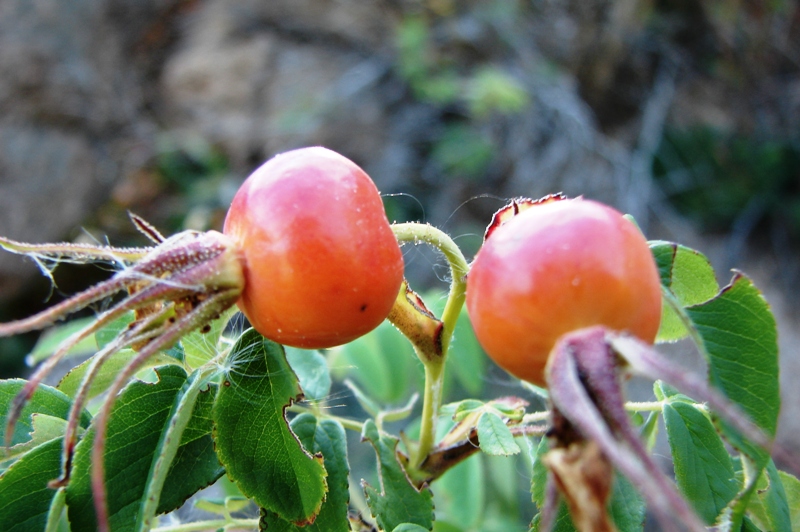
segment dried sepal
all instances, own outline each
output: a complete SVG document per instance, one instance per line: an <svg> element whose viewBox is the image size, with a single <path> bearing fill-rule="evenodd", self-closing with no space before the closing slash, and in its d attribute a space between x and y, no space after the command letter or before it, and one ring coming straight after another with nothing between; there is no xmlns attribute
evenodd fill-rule
<svg viewBox="0 0 800 532"><path fill-rule="evenodd" d="M497 228L501 226L520 213L534 206L556 201L570 199L561 192L548 195L536 200L523 197L514 198L506 205L493 214L492 218L485 231L484 238L485 242Z"/></svg>
<svg viewBox="0 0 800 532"><path fill-rule="evenodd" d="M553 427L550 434L552 448L568 448L575 443L592 440L608 461L638 487L666 531L677 530L676 521L691 531L704 532L706 527L651 457L631 424L624 406L624 399L620 382L622 378L620 360L607 341L608 331L602 327L590 327L566 335L555 345L548 363L547 372L553 415ZM552 518L544 515L543 520Z"/></svg>
<svg viewBox="0 0 800 532"><path fill-rule="evenodd" d="M144 235L155 244L159 244L165 241L166 239L157 229L148 222L139 216L131 212L128 212L129 217L138 231Z"/></svg>
<svg viewBox="0 0 800 532"><path fill-rule="evenodd" d="M578 530L601 532L617 531L606 509L611 494L614 471L611 463L602 452L596 442L589 440L581 440L564 447L553 448L542 458L551 473L553 479L568 505L573 522Z"/></svg>
<svg viewBox="0 0 800 532"><path fill-rule="evenodd" d="M134 311L135 321L97 353L81 382L71 407L64 442L61 477L51 483L53 487L64 486L69 480L73 453L77 438L78 422L91 385L105 361L122 349L130 347L139 351L131 362L117 375L94 423L96 434L92 450L93 457L92 486L99 530L107 531L109 526L106 501L103 460L106 428L115 397L147 359L170 347L187 333L203 329L237 301L244 287L244 275L241 256L237 246L227 236L215 231L204 232L186 231L165 239L158 231L136 215L130 215L134 225L158 246L139 248L118 248L77 244L27 244L0 238L0 247L12 252L28 256L40 264L65 262L89 263L100 261L110 262L121 268L111 278L29 318L0 325L0 336L8 336L46 327L92 304L125 291L128 295L102 314L91 324L66 339L37 371L14 399L7 420L7 434L13 434L13 426L38 385L70 348L127 312Z"/></svg>

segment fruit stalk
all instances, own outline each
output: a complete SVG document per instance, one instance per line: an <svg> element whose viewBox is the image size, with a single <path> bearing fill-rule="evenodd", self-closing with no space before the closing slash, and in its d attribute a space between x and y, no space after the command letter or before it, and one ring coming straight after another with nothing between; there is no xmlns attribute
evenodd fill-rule
<svg viewBox="0 0 800 532"><path fill-rule="evenodd" d="M440 341L423 344L437 346L438 353L419 352L421 342L412 342L417 353L425 368L425 383L419 444L411 461L412 467L420 467L434 446L435 426L441 404L445 361L455 326L465 300L466 286L466 277L470 267L460 249L446 233L429 225L414 223L404 223L391 226L399 242L427 243L442 252L448 262L451 272L451 281L448 298L441 317L442 327Z"/></svg>

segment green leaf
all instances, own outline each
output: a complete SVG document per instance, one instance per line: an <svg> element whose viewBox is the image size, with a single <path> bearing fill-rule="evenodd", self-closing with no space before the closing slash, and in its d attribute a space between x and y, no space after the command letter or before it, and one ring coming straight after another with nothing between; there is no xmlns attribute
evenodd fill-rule
<svg viewBox="0 0 800 532"><path fill-rule="evenodd" d="M778 474L785 491L786 495L787 504L790 509L790 515L792 527L791 530L794 532L800 531L800 481L795 476L779 470Z"/></svg>
<svg viewBox="0 0 800 532"><path fill-rule="evenodd" d="M454 525L463 530L482 530L481 523L484 515L486 496L486 479L484 474L483 463L484 457L480 454L476 454L447 471L444 476L436 481L434 495L437 523L444 521Z"/></svg>
<svg viewBox="0 0 800 532"><path fill-rule="evenodd" d="M33 429L30 435L30 440L14 445L8 449L0 448L0 461L14 459L28 452L41 444L54 439L63 437L66 430L67 421L59 417L51 416L45 414L35 413L32 416L32 423Z"/></svg>
<svg viewBox="0 0 800 532"><path fill-rule="evenodd" d="M348 374L366 394L384 404L396 403L407 400L413 390L419 389L422 376L421 365L415 355L412 346L404 336L386 320L374 330L346 345L329 350L330 366L337 379L343 379Z"/></svg>
<svg viewBox="0 0 800 532"><path fill-rule="evenodd" d="M643 499L634 486L622 475L616 472L610 503L610 513L615 524L620 532L633 532L642 531L644 527L645 515L645 511L646 507Z"/></svg>
<svg viewBox="0 0 800 532"><path fill-rule="evenodd" d="M220 460L243 494L251 498L260 506L274 512L287 521L302 524L312 521L318 514L326 492L325 471L322 458L313 456L303 449L286 421L284 409L301 396L302 392L280 345L266 339L251 328L240 337L229 356L236 360L235 369L226 375L224 385L220 387L213 409L217 450Z"/></svg>
<svg viewBox="0 0 800 532"><path fill-rule="evenodd" d="M48 513L48 517L44 532L53 532L68 531L68 524L65 517L65 509L66 491L65 487L59 487L56 491L52 499Z"/></svg>
<svg viewBox="0 0 800 532"><path fill-rule="evenodd" d="M135 380L124 388L113 406L108 424L105 459L107 496L111 531L134 530L135 522L161 436L169 422L168 416L175 400L186 380L186 372L180 366L168 365L155 369L159 380L153 384ZM91 451L95 430L92 427L76 447L72 476L67 488L68 516L74 530L95 530L96 524L90 481ZM193 448L200 439L196 438L181 448L185 455L174 463L170 483L164 488L172 491L164 496L166 500L182 502L201 487L211 484L222 472L213 459L213 452L200 454L201 461L195 462L198 458ZM199 428L189 432L190 438L198 432ZM211 427L205 419L206 435ZM201 414L199 424L204 425Z"/></svg>
<svg viewBox="0 0 800 532"><path fill-rule="evenodd" d="M541 459L550 447L546 438L541 438L537 445L529 444L532 462L531 487L531 492L532 500L540 509L543 505L545 497L548 472L547 467Z"/></svg>
<svg viewBox="0 0 800 532"><path fill-rule="evenodd" d="M454 421L460 421L470 414L481 411L485 408L485 402L475 399L467 399L457 403L453 403L444 407L443 412L445 408L453 409L453 413L452 416Z"/></svg>
<svg viewBox="0 0 800 532"><path fill-rule="evenodd" d="M166 513L182 506L189 496L212 483L224 474L224 469L219 462L211 435L213 428L212 409L216 393L216 385L209 385L197 395L193 405L186 405L180 402L194 378L198 378L195 372L186 382L176 397L168 418L170 426L174 426L178 408L191 408L191 416L181 435L180 444L170 466L158 501L157 514ZM162 432L162 439L154 454L161 453L165 437ZM153 476L153 468L151 464L150 476ZM165 433L169 428L165 426Z"/></svg>
<svg viewBox="0 0 800 532"><path fill-rule="evenodd" d="M735 478L733 464L720 437L709 419L692 405L680 401L672 402L668 401L663 404L663 415L673 460L677 485L685 497L705 523L710 525L715 523L718 515L735 496L740 487Z"/></svg>
<svg viewBox="0 0 800 532"><path fill-rule="evenodd" d="M687 306L704 302L714 297L719 290L714 270L707 258L697 251L675 243L662 241L651 241L649 243L661 277L662 285L670 289L684 306Z"/></svg>
<svg viewBox="0 0 800 532"><path fill-rule="evenodd" d="M95 321L95 317L87 317L73 320L49 329L42 333L32 351L26 358L26 362L29 366L33 366L46 359L56 351L62 342L66 340L72 335L83 329ZM66 356L66 358L86 355L95 351L95 343L91 335L85 338L70 348Z"/></svg>
<svg viewBox="0 0 800 532"><path fill-rule="evenodd" d="M487 411L493 411L502 417L504 417L514 421L521 421L525 413L525 410L529 403L526 401L517 397L512 396L508 396L492 400L487 404Z"/></svg>
<svg viewBox="0 0 800 532"><path fill-rule="evenodd" d="M59 477L61 470L61 454L63 439L59 438L45 443L35 448L21 458L0 476L0 530L7 532L25 532L44 529L47 522L50 505L56 490L47 487L50 481Z"/></svg>
<svg viewBox="0 0 800 532"><path fill-rule="evenodd" d="M478 342L466 312L466 307L463 307L456 324L446 363L448 372L452 372L458 382L467 392L471 396L478 396L482 393L485 383L485 373L488 359L482 348Z"/></svg>
<svg viewBox="0 0 800 532"><path fill-rule="evenodd" d="M331 378L325 357L317 351L299 349L290 347L285 347L286 357L290 365L297 376L302 390L306 400L315 401L320 401L324 399L329 395L331 386Z"/></svg>
<svg viewBox="0 0 800 532"><path fill-rule="evenodd" d="M209 325L209 329L204 332L200 330L196 330L184 336L181 340L184 352L184 360L189 367L193 369L198 368L212 359L220 353L220 340L225 328L233 315L238 311L237 307L233 306L222 313L220 317L212 321Z"/></svg>
<svg viewBox="0 0 800 532"><path fill-rule="evenodd" d="M661 276L662 285L674 294L678 302L685 307L705 302L717 295L719 288L713 268L705 256L694 250L674 243L661 241L651 241L650 246ZM661 326L656 341L663 342L675 341L685 337L688 332L680 318L672 307L664 302Z"/></svg>
<svg viewBox="0 0 800 532"><path fill-rule="evenodd" d="M213 439L210 433L201 438L187 442L182 442L168 472L160 498L156 514L163 514L181 507L186 501L190 497L200 490L212 484L224 474L225 470L219 463L217 456Z"/></svg>
<svg viewBox="0 0 800 532"><path fill-rule="evenodd" d="M94 334L98 349L102 349L111 342L134 321L134 312L128 312L103 327Z"/></svg>
<svg viewBox="0 0 800 532"><path fill-rule="evenodd" d="M366 420L361 438L371 443L377 455L381 490L380 492L364 481L362 485L372 514L382 530L393 530L398 526L405 523L417 524L427 530L431 530L433 523L433 503L431 491L426 487L420 491L411 484L396 454L398 439L381 432L372 420Z"/></svg>
<svg viewBox="0 0 800 532"><path fill-rule="evenodd" d="M199 499L194 503L194 507L203 511L223 515L227 513L234 513L244 510L250 503L248 498L240 496L229 496L223 499L206 499L208 498Z"/></svg>
<svg viewBox="0 0 800 532"><path fill-rule="evenodd" d="M478 439L480 443L480 447L483 452L490 455L501 455L506 456L519 453L520 449L516 442L509 428L498 415L490 412L485 412L478 421L477 428Z"/></svg>
<svg viewBox="0 0 800 532"><path fill-rule="evenodd" d="M392 532L425 532L431 530L420 526L416 524L408 523L403 523L394 528Z"/></svg>
<svg viewBox="0 0 800 532"><path fill-rule="evenodd" d="M800 530L800 482L792 476L777 470L771 459L758 482L756 494L749 500L748 511L753 519L762 530L783 531Z"/></svg>
<svg viewBox="0 0 800 532"><path fill-rule="evenodd" d="M722 390L725 395L741 407L745 414L768 434L774 436L780 407L777 331L775 320L766 301L749 279L737 273L731 283L714 298L705 303L685 309L701 339L709 364L709 379L712 385ZM719 422L724 435L736 447L754 459L758 469L763 468L770 456L766 451L744 440L727 423Z"/></svg>
<svg viewBox="0 0 800 532"><path fill-rule="evenodd" d="M292 420L290 426L304 447L314 453L322 453L325 468L328 473L328 482L329 492L314 523L301 528L282 519L272 512L264 511L262 515L262 526L270 531L299 532L305 531L316 532L349 530L348 508L349 498L349 466L347 458L346 437L344 429L338 421L328 419L318 420L311 414L303 413Z"/></svg>
<svg viewBox="0 0 800 532"><path fill-rule="evenodd" d="M454 524L444 521L438 519L434 521L433 532L465 532L462 528ZM509 528L504 528L502 532L507 532ZM399 526L405 526L404 524Z"/></svg>
<svg viewBox="0 0 800 532"><path fill-rule="evenodd" d="M359 404L364 411L372 417L376 417L380 415L381 409L380 405L360 389L353 381L347 379L342 383L350 389Z"/></svg>
<svg viewBox="0 0 800 532"><path fill-rule="evenodd" d="M650 412L641 429L641 437L648 451L652 451L657 441L659 430L659 425L658 421L660 416L660 412Z"/></svg>
<svg viewBox="0 0 800 532"><path fill-rule="evenodd" d="M487 510L495 505L500 510L516 517L520 515L520 496L519 491L524 482L519 473L522 468L531 466L529 462L522 463L523 459L520 454L514 457L498 456L493 456L481 454L488 480L488 491L491 495L491 504ZM526 441L524 445L519 446L530 454L529 447L534 444ZM489 516L484 516L484 520Z"/></svg>
<svg viewBox="0 0 800 532"><path fill-rule="evenodd" d="M39 385L29 401L25 405L19 418L14 428L14 432L11 442L11 446L30 440L30 435L34 428L32 418L33 413L39 413L63 419L67 419L71 405L69 397L57 389L44 385ZM0 443L5 442L5 435L7 414L15 396L22 390L26 382L22 379L0 380ZM80 424L83 428L88 426L92 417L85 410L82 415Z"/></svg>
<svg viewBox="0 0 800 532"><path fill-rule="evenodd" d="M122 349L106 360L98 371L89 388L88 398L92 398L106 391L111 385L116 377L139 353L131 349ZM84 376L93 362L95 357L91 357L69 371L58 384L57 388L74 399ZM179 363L174 358L162 353L158 353L149 359L142 365L141 369L152 368L156 366Z"/></svg>

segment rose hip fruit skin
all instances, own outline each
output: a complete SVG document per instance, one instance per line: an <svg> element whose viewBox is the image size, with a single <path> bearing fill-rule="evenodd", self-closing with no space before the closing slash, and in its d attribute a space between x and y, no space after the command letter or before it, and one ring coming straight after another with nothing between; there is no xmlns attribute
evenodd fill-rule
<svg viewBox="0 0 800 532"><path fill-rule="evenodd" d="M380 195L371 178L352 161L328 149L313 146L276 155L251 174L236 194L225 221L224 232L237 243L244 263L245 287L237 304L255 329L266 337L282 344L304 348L325 348L346 343L372 330L386 318L396 299L403 277L402 252L388 222Z"/></svg>
<svg viewBox="0 0 800 532"><path fill-rule="evenodd" d="M613 330L628 332L652 344L660 324L662 304L659 274L647 242L635 225L612 208L590 200L567 199L535 205L519 213L494 231L479 251L471 267L467 282L466 304L477 338L489 356L502 368L519 378L545 387L545 368L551 348L563 334L590 326L601 325Z"/></svg>

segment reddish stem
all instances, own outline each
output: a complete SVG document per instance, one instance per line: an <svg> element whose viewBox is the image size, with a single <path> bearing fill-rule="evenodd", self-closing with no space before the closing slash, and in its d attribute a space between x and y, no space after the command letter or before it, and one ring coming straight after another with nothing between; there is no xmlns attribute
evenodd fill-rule
<svg viewBox="0 0 800 532"><path fill-rule="evenodd" d="M109 532L109 520L105 482L105 468L104 459L106 434L109 416L117 395L145 361L159 351L167 348L183 336L207 323L223 310L229 307L238 297L238 291L224 291L210 296L191 311L169 326L162 335L155 338L143 348L124 370L117 376L108 391L108 398L103 404L94 421L96 430L91 452L91 484L99 532Z"/></svg>

